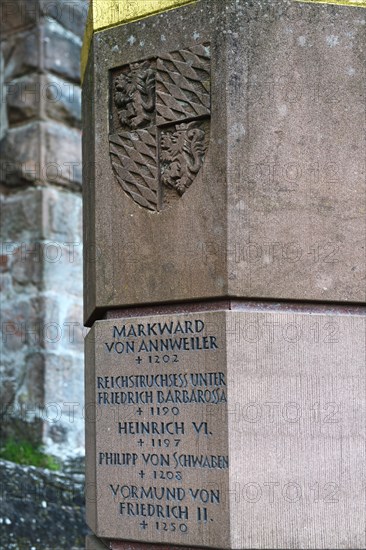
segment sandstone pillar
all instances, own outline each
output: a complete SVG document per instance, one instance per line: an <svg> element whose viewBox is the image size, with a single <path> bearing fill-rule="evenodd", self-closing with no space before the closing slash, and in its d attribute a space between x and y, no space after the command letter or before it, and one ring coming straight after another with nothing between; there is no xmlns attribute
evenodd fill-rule
<svg viewBox="0 0 366 550"><path fill-rule="evenodd" d="M193 2L161 2L160 14L139 3L116 2L98 18L99 1L94 2L84 53L84 157L93 167L84 183L85 321L91 328L86 343L87 520L97 538L88 540L89 548L138 549L187 547L229 549L272 548L363 548L365 544L365 490L362 466L365 456L365 206L365 12L363 8L268 0L252 4L244 1L200 0Z"/></svg>

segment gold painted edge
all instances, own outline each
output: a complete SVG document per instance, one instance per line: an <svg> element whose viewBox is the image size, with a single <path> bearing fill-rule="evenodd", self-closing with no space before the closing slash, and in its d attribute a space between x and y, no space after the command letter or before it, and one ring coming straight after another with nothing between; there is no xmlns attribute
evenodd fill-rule
<svg viewBox="0 0 366 550"><path fill-rule="evenodd" d="M93 8L92 13L93 26L94 32L103 29L143 18L147 16L177 8L193 2L195 0L134 0L133 5L127 0L91 0L91 4Z"/></svg>
<svg viewBox="0 0 366 550"><path fill-rule="evenodd" d="M92 0L90 4L87 19L87 23L84 34L81 52L80 64L81 80L82 84L84 77L89 55L90 48L92 39L94 34L105 30L141 20L151 16L155 15L183 7L197 2L197 0L178 0L177 4L173 4L164 7L160 6L147 12L136 15L122 21L117 21L104 25L106 26L95 27L94 22L93 6L94 5Z"/></svg>
<svg viewBox="0 0 366 550"><path fill-rule="evenodd" d="M81 83L83 81L88 59L90 47L94 32L100 32L106 29L123 25L161 13L182 7L196 2L198 0L182 0L179 4L172 5L168 7L159 7L155 10L144 13L130 18L123 21L118 21L99 27L94 28L93 5L93 1L90 3L86 28L85 30L81 53ZM366 0L293 0L294 2L299 3L321 4L328 5L339 5L344 6L366 8Z"/></svg>
<svg viewBox="0 0 366 550"><path fill-rule="evenodd" d="M93 18L89 17L91 9L91 5L90 4L88 17L86 27L84 33L83 41L81 50L80 65L80 69L81 83L83 83L84 77L89 56L89 53L91 45L93 34L93 24L92 19Z"/></svg>

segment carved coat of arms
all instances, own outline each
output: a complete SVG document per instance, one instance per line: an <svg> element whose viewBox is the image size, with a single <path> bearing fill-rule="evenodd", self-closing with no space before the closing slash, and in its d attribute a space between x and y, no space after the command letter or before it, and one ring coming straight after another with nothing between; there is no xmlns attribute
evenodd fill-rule
<svg viewBox="0 0 366 550"><path fill-rule="evenodd" d="M210 46L204 43L185 50L173 52L157 58L129 64L113 71L111 75L110 122L110 156L113 170L119 183L127 194L139 205L152 211L159 211L180 198L193 183L203 164L209 141L211 99L210 92Z"/></svg>

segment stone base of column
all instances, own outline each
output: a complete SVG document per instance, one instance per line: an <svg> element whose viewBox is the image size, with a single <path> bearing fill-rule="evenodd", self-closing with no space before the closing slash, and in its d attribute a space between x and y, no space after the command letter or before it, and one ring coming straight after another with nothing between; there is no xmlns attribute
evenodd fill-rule
<svg viewBox="0 0 366 550"><path fill-rule="evenodd" d="M200 547L225 549L276 548L338 549L343 548L365 548L362 464L364 460L364 414L366 399L364 382L365 308L298 304L275 304L233 301L229 304L213 304L212 310L136 315L96 321L86 340L86 401L96 410L86 418L87 525L99 536L108 534L107 548L111 550L176 549L177 541L185 548ZM128 395L130 380L138 385L137 392ZM123 542L123 537L144 542Z"/></svg>
<svg viewBox="0 0 366 550"><path fill-rule="evenodd" d="M112 540L100 539L92 535L86 537L86 550L105 550L106 548L110 550L201 550L198 548L184 547L180 546L180 547L168 545L162 545L148 544L136 542L132 542L117 540Z"/></svg>

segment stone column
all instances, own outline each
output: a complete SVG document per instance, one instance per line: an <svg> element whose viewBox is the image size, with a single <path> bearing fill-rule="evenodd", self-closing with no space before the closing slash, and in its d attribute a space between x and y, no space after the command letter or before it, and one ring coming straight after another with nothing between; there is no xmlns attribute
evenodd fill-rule
<svg viewBox="0 0 366 550"><path fill-rule="evenodd" d="M115 10L97 16L101 3L95 0L84 50L84 158L95 168L84 183L85 323L92 327L86 342L87 521L96 536L88 541L89 548L136 549L187 547L229 549L272 548L365 548L365 488L362 470L365 457L365 230L365 10L361 7L273 1L198 0L172 10L174 2L167 2L162 13L128 10L128 2L113 3Z"/></svg>
<svg viewBox="0 0 366 550"><path fill-rule="evenodd" d="M14 0L1 2L1 47L3 84L1 89L2 127L0 180L1 184L1 302L3 356L1 397L3 410L3 437L10 435L44 445L47 452L62 458L83 454L82 387L83 383L82 273L81 192L81 121L80 58L81 40L87 13L87 2L83 0L49 2L42 0Z"/></svg>

